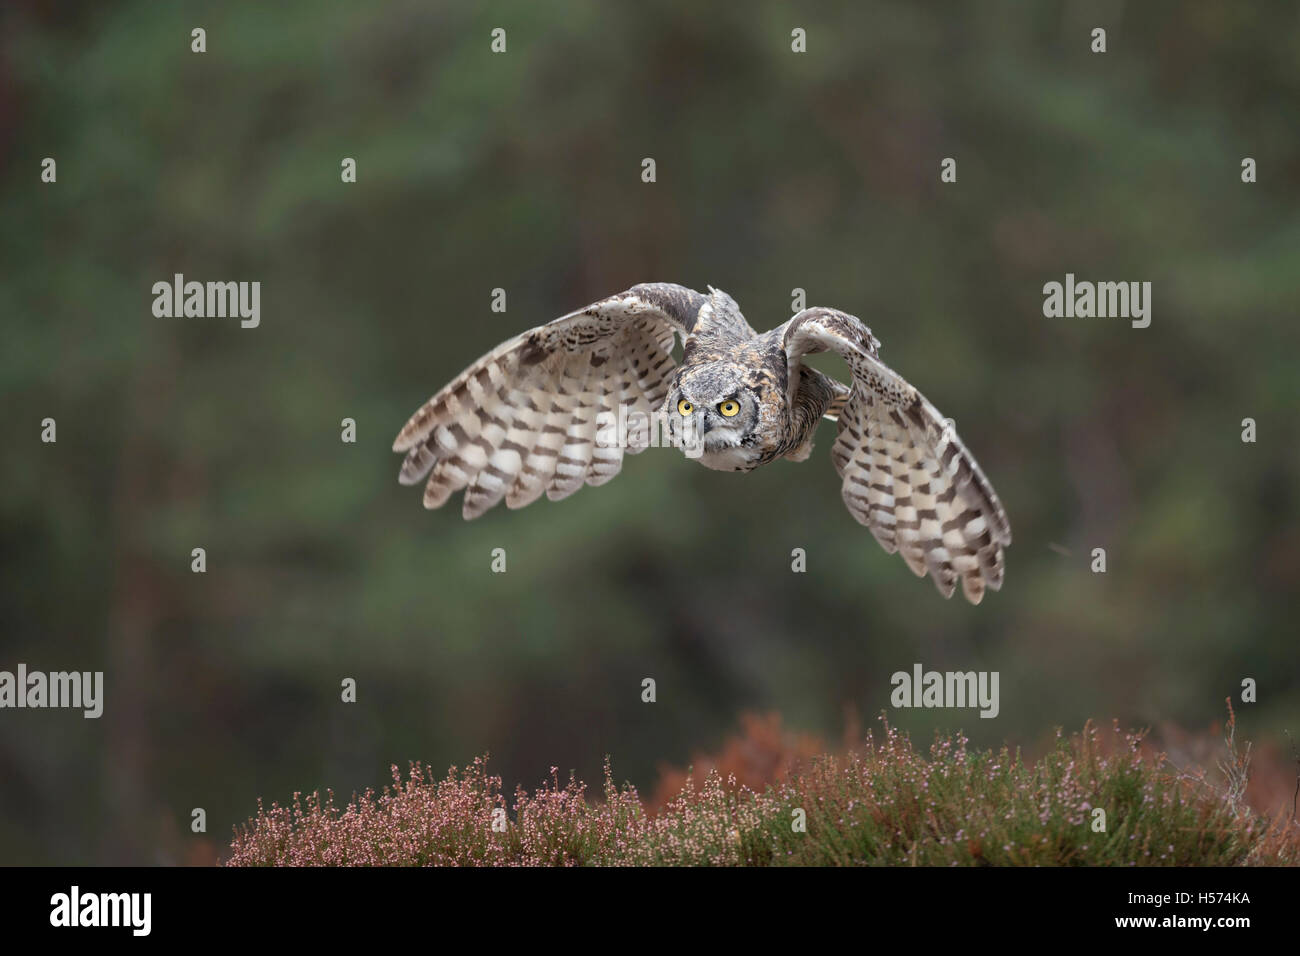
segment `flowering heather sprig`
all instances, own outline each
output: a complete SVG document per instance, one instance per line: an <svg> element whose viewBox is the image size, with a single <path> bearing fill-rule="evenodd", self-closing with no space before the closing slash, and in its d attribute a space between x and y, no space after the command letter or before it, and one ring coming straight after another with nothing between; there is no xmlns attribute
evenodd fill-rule
<svg viewBox="0 0 1300 956"><path fill-rule="evenodd" d="M378 795L369 790L339 811L331 793L265 809L235 833L231 865L899 865L1183 865L1294 864L1300 861L1300 827L1286 820L1269 821L1188 781L1144 745L1143 736L1114 728L1107 739L1091 724L1068 738L1059 733L1053 750L1031 765L1010 749L971 752L961 734L937 738L925 754L885 721L880 741L869 733L863 745L842 756L822 754L761 792L712 769L700 785L687 773L679 793L654 816L647 815L635 788L615 785L607 759L602 800L588 802L585 785L572 776L561 786L557 767L533 794L520 787L508 807L500 778L487 773L485 757L436 781L420 764L412 764L405 779L393 766L393 783ZM1106 811L1106 831L1092 831L1095 809ZM800 811L806 816L806 833L791 826Z"/></svg>

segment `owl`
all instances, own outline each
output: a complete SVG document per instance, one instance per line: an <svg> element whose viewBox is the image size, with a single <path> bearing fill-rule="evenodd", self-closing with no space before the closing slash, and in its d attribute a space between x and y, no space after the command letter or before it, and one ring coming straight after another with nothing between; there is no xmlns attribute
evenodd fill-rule
<svg viewBox="0 0 1300 956"><path fill-rule="evenodd" d="M745 473L778 459L806 460L821 418L837 422L837 436L830 451L848 511L890 553L899 552L916 576L930 575L941 594L950 598L959 580L966 600L979 604L987 588L1000 590L1011 529L998 496L948 418L879 358L879 342L859 318L831 308L807 308L767 333L756 333L729 295L710 286L707 295L674 283L640 284L516 336L474 362L414 413L395 439L393 451L405 454L398 481L410 485L426 479L423 506L436 509L463 488L463 516L474 519L504 499L508 508L521 508L543 495L559 501L586 485L602 485L620 472L625 452L636 454L650 443L648 433L617 425L634 422L661 423L668 443L711 469ZM848 364L848 385L803 364L805 355L834 351ZM684 341L681 364L672 357L677 337Z"/></svg>

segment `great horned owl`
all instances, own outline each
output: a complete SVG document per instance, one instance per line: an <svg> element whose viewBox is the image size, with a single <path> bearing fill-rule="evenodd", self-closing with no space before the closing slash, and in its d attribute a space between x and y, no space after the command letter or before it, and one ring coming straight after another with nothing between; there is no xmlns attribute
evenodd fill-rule
<svg viewBox="0 0 1300 956"><path fill-rule="evenodd" d="M928 573L944 596L950 598L960 577L965 598L978 604L987 586L997 591L1003 582L1003 548L1011 543L1009 522L996 493L952 426L916 389L879 359L879 342L858 318L830 308L807 308L770 332L756 334L729 295L710 286L708 295L675 284L651 283L633 287L510 339L478 360L417 410L398 435L392 449L406 454L398 480L405 485L427 479L423 505L437 509L463 488L463 516L474 519L503 499L510 509L530 504L544 492L556 501L586 485L601 485L620 472L624 452L641 452L645 443L598 440L598 429L627 414L664 421L673 443L684 448L710 469L746 472L779 458L807 459L821 417L838 421L838 434L831 451L848 510L890 554L898 550L918 577ZM847 386L803 364L803 355L831 350L846 360L853 381ZM678 334L684 339L683 361L677 366L671 353Z"/></svg>

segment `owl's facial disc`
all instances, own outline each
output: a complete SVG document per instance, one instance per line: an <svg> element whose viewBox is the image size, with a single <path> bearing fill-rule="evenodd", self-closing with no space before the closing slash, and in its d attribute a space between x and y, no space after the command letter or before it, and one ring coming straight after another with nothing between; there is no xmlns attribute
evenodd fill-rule
<svg viewBox="0 0 1300 956"><path fill-rule="evenodd" d="M742 369L719 363L684 368L669 394L667 408L670 431L684 442L693 442L707 452L738 446L750 435L757 420L757 399L751 390L743 384Z"/></svg>

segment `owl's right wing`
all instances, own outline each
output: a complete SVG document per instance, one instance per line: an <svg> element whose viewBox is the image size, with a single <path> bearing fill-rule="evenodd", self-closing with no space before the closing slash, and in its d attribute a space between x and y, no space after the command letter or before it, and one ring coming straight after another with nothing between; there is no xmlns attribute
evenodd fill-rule
<svg viewBox="0 0 1300 956"><path fill-rule="evenodd" d="M640 284L510 339L479 359L426 402L410 419L395 440L392 450L406 453L398 481L414 485L428 475L423 499L425 508L440 508L456 490L465 489L462 511L466 519L476 518L504 498L508 508L524 507L545 492L552 501L564 498L586 484L601 485L620 472L625 448L620 444L597 443L598 415L602 425L618 419L620 405L651 420L663 402L675 363L671 353L676 335L687 336L706 297L685 287L664 283ZM634 445L625 449L634 455L643 449Z"/></svg>
<svg viewBox="0 0 1300 956"><path fill-rule="evenodd" d="M987 588L1000 590L1004 573L1004 548L1012 543L1009 522L995 490L948 420L912 385L878 358L879 342L858 318L833 309L815 308L798 313L782 329L782 342L789 362L795 367L805 354L832 351L844 358L853 376L847 397L837 391L827 412L836 414L839 434L832 448L832 459L842 479L842 499L854 518L868 527L887 553L899 552L917 576L929 574L944 597L951 597L959 578L967 601L978 604Z"/></svg>

